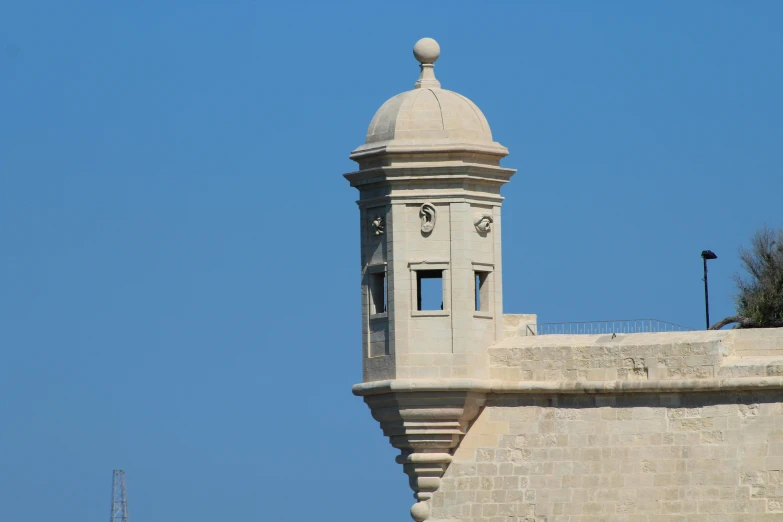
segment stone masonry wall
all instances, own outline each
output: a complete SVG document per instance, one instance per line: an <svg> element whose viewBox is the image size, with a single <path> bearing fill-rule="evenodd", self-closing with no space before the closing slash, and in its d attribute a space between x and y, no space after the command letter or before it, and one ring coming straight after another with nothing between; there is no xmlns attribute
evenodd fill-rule
<svg viewBox="0 0 783 522"><path fill-rule="evenodd" d="M572 522L597 521L680 522L712 521L783 521L783 391L762 392L589 395L493 395L463 440L432 502L432 520L475 522Z"/></svg>
<svg viewBox="0 0 783 522"><path fill-rule="evenodd" d="M783 329L774 329L651 333L608 335L562 335L524 336L520 330L489 349L491 379L503 381L548 381L552 382L601 381L679 380L783 375Z"/></svg>
<svg viewBox="0 0 783 522"><path fill-rule="evenodd" d="M459 446L432 503L432 521L491 522L570 522L605 521L654 522L783 521L783 388L742 392L730 386L721 391L698 391L699 383L758 382L783 376L783 329L607 335L525 335L524 315L507 319L507 338L489 349L491 388L486 404ZM642 385L642 391L628 391L637 385ZM538 382L542 389L527 387Z"/></svg>

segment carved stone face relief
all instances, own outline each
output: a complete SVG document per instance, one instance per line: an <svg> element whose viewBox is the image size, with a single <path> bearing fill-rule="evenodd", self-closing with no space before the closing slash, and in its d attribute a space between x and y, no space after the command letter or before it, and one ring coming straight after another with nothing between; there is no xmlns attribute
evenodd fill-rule
<svg viewBox="0 0 783 522"><path fill-rule="evenodd" d="M420 208L419 214L421 221L421 231L424 233L428 233L432 232L435 226L436 220L436 210L434 206L430 203L424 203Z"/></svg>
<svg viewBox="0 0 783 522"><path fill-rule="evenodd" d="M373 228L374 232L376 236L384 234L384 226L385 228L384 218L381 216L377 216L372 220L371 224Z"/></svg>
<svg viewBox="0 0 783 522"><path fill-rule="evenodd" d="M493 219L491 215L487 213L481 213L475 215L474 220L474 224L476 229L479 233L484 234L490 232Z"/></svg>

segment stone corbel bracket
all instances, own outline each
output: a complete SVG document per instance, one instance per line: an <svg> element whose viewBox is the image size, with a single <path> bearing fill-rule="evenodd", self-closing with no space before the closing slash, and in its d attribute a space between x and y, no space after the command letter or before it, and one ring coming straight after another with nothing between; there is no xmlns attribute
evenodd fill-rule
<svg viewBox="0 0 783 522"><path fill-rule="evenodd" d="M417 522L422 522L429 517L429 504L426 502L439 487L441 479L452 459L452 454L467 431L470 423L478 414L485 401L485 393L465 390L444 391L416 390L396 391L359 385L354 388L354 393L363 397L393 447L399 449L401 453L396 459L408 476L410 485L417 501L411 509L411 516Z"/></svg>

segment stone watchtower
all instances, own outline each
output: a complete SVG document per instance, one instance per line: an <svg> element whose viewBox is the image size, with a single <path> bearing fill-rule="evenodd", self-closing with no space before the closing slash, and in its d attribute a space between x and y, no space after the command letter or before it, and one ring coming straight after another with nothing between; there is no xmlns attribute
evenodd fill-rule
<svg viewBox="0 0 783 522"><path fill-rule="evenodd" d="M498 165L509 151L493 139L487 120L475 104L462 95L442 88L433 71L441 50L435 39L423 38L412 49L422 71L413 89L392 97L381 106L369 125L365 144L352 151L351 158L359 164L359 170L344 176L360 191L363 379L369 386L366 400L394 446L402 450L398 462L402 463L419 501L411 511L415 520L427 518L429 499L469 422L476 414L484 398L463 386L450 393L412 393L396 388L409 382L425 380L452 383L489 379L487 348L503 338L500 189L516 171ZM354 391L364 395L361 384Z"/></svg>
<svg viewBox="0 0 783 522"><path fill-rule="evenodd" d="M579 335L541 335L521 321L535 322L534 316L502 315L500 188L515 172L498 165L508 151L494 140L481 110L463 96L440 88L433 71L440 50L435 40L421 39L413 48L422 70L414 88L383 103L371 122L365 143L351 154L360 169L345 176L360 192L362 292L363 381L352 389L363 398L396 449L417 501L410 510L416 522L722 522L783 520L783 328L718 331L633 332L630 328Z"/></svg>
<svg viewBox="0 0 783 522"><path fill-rule="evenodd" d="M437 41L425 37L414 46L414 55L421 64L421 74L413 89L392 97L378 109L369 126L365 144L354 150L350 157L359 164L359 171L344 175L360 191L363 334L364 382L405 378L487 378L486 347L503 338L502 306L500 188L515 172L498 164L509 151L494 140L485 116L468 98L441 88L433 70L440 51Z"/></svg>

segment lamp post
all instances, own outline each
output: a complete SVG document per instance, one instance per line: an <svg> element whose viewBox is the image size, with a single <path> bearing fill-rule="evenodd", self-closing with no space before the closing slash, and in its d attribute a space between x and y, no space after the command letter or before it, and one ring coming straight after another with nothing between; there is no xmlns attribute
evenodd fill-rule
<svg viewBox="0 0 783 522"><path fill-rule="evenodd" d="M705 250L700 254L703 260L704 278L705 307L706 319L706 329L709 329L710 325L709 312L708 285L707 268L707 260L717 259L717 255L710 250Z"/></svg>

